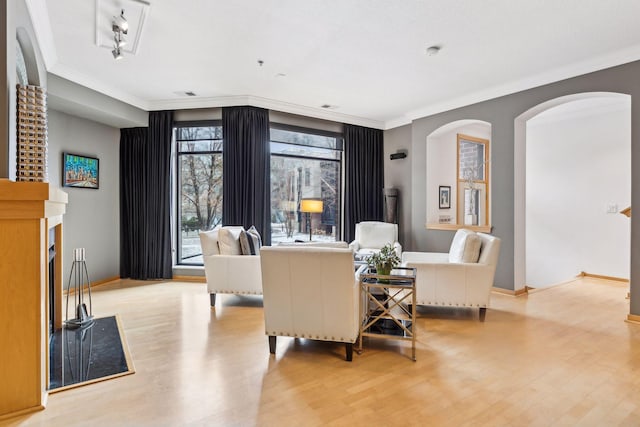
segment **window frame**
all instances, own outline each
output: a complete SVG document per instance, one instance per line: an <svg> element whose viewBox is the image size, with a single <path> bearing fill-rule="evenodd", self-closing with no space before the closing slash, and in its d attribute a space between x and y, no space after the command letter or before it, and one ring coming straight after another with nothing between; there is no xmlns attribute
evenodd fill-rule
<svg viewBox="0 0 640 427"><path fill-rule="evenodd" d="M270 130L274 129L320 136L328 137L336 139L336 148L318 147L313 145L309 146L276 140L275 141L270 137L270 143L277 143L295 145L303 147L317 148L321 148L335 151L339 153L339 158L335 159L320 157L307 156L298 154L292 154L270 153L271 157L277 157L308 160L334 162L338 164L337 179L340 181L335 185L339 190L339 197L337 204L339 210L335 215L337 224L335 230L336 230L335 241L341 241L343 234L344 194L344 135L341 133L312 128L273 122L270 122ZM270 199L270 208L271 206L271 197Z"/></svg>
<svg viewBox="0 0 640 427"><path fill-rule="evenodd" d="M182 258L182 244L181 239L182 219L182 207L181 198L182 200L180 173L180 160L183 155L204 154L216 154L223 155L223 148L220 150L212 150L192 152L180 152L179 147L180 141L185 141L177 139L177 131L179 128L198 127L221 127L224 136L224 130L222 127L222 120L197 120L195 121L175 121L172 126L173 130L173 139L172 144L175 155L175 160L174 165L175 171L173 175L175 179L174 187L175 201L175 207L173 210L176 216L173 222L175 229L174 235L175 241L175 252L176 256L174 264L177 266L204 266L204 262L202 263L185 262Z"/></svg>

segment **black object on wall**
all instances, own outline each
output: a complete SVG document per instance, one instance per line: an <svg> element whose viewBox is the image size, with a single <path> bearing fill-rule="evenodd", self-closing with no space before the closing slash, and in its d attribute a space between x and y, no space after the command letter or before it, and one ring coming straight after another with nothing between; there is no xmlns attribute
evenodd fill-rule
<svg viewBox="0 0 640 427"><path fill-rule="evenodd" d="M223 225L243 225L246 229L253 225L258 229L265 245L271 245L270 214L270 148L269 117L268 110L249 106L224 107L222 111L223 137Z"/></svg>
<svg viewBox="0 0 640 427"><path fill-rule="evenodd" d="M383 217L384 154L383 149L383 131L354 125L344 124L345 155L345 214L344 237L345 241L350 242L355 238L355 225L362 221L382 221Z"/></svg>
<svg viewBox="0 0 640 427"><path fill-rule="evenodd" d="M173 111L168 111L149 112L149 128L121 129L120 154L120 201L121 223L121 261L120 274L122 278L145 279L163 279L172 277L170 221L170 176L171 138L173 122Z"/></svg>

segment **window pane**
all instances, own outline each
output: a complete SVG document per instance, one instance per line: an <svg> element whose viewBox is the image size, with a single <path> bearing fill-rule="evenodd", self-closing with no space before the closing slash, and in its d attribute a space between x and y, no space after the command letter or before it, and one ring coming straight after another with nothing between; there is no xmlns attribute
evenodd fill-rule
<svg viewBox="0 0 640 427"><path fill-rule="evenodd" d="M209 230L222 223L222 126L214 123L202 123L202 125L178 125L175 129L175 137L177 153L178 212L177 217L177 264L185 264L202 265L203 263L198 233L201 230Z"/></svg>
<svg viewBox="0 0 640 427"><path fill-rule="evenodd" d="M341 157L341 152L331 149L312 147L275 142L271 141L271 154L278 154L290 156L298 156L319 158L339 160Z"/></svg>
<svg viewBox="0 0 640 427"><path fill-rule="evenodd" d="M292 144L313 147L324 148L336 150L342 150L340 142L336 137L325 136L316 134L305 133L296 131L271 128L270 131L270 138L272 142L276 142Z"/></svg>
<svg viewBox="0 0 640 427"><path fill-rule="evenodd" d="M222 140L202 140L200 141L178 141L178 151L182 153L187 152L222 152Z"/></svg>
<svg viewBox="0 0 640 427"><path fill-rule="evenodd" d="M222 140L222 126L194 126L192 127L180 127L176 128L176 141L210 140Z"/></svg>
<svg viewBox="0 0 640 427"><path fill-rule="evenodd" d="M278 242L300 240L309 241L309 220L314 241L335 241L338 237L340 216L339 211L341 197L340 192L340 161L308 158L296 158L271 155L271 211L272 245ZM300 213L300 201L304 198L320 198L323 202L323 213Z"/></svg>

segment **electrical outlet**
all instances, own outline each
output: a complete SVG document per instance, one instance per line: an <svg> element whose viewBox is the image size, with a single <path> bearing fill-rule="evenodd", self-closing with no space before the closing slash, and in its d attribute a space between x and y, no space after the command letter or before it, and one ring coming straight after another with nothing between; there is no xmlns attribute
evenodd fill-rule
<svg viewBox="0 0 640 427"><path fill-rule="evenodd" d="M616 204L608 204L607 207L607 213L613 214L618 212L618 205Z"/></svg>

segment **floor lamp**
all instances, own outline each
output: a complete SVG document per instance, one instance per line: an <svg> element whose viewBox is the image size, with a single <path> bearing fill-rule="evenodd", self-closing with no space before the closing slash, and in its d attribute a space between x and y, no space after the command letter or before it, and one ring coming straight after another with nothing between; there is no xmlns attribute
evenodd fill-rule
<svg viewBox="0 0 640 427"><path fill-rule="evenodd" d="M322 199L308 198L303 198L300 202L300 212L307 213L310 241L312 241L312 237L311 214L314 213L323 213L323 203Z"/></svg>

